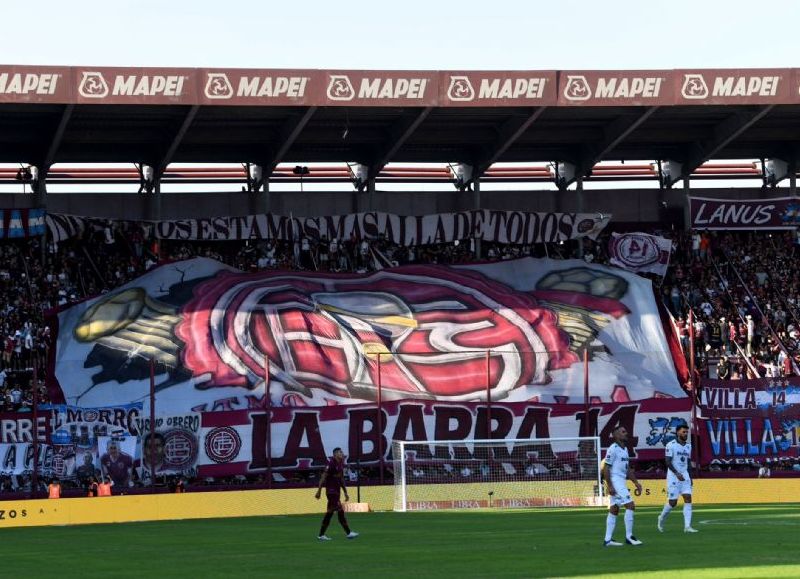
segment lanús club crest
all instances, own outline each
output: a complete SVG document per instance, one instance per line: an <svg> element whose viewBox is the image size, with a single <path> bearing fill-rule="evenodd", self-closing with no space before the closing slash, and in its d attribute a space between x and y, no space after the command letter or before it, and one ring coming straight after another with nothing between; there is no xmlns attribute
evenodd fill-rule
<svg viewBox="0 0 800 579"><path fill-rule="evenodd" d="M592 345L598 332L614 317L628 312L618 300L627 292L627 283L619 277L585 267L552 273L541 280L532 294L518 291L475 272L438 266L413 266L382 271L366 276L281 273L251 274L220 273L196 285L193 299L179 308L159 303L139 289L116 293L88 309L74 333L79 340L95 342L105 357L97 355L85 365L101 363L104 381L124 382L137 366L136 360L156 355L174 370L164 387L193 375L198 388L229 386L254 388L263 383L265 359L269 364L270 379L281 383L287 391L306 396L321 390L339 397L370 400L376 398L378 379L385 398L433 398L443 400L478 400L486 397L486 349L491 350L489 368L494 399L501 399L516 388L529 384L547 384L550 370L567 367L578 360L577 352Z"/></svg>

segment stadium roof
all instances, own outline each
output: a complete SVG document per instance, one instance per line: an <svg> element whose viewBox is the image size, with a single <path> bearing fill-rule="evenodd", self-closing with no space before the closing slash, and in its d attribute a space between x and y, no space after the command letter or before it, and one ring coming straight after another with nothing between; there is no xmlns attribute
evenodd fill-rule
<svg viewBox="0 0 800 579"><path fill-rule="evenodd" d="M800 132L800 69L613 71L362 71L120 68L0 66L0 162L28 162L44 168L56 163L140 162L154 166L161 175L171 163L258 163L271 175L281 161L310 162L354 161L369 166L374 177L391 162L454 162L471 164L480 176L495 162L572 162L580 175L589 175L599 160L656 159L680 162L680 177L691 175L708 159L779 158L794 161Z"/></svg>

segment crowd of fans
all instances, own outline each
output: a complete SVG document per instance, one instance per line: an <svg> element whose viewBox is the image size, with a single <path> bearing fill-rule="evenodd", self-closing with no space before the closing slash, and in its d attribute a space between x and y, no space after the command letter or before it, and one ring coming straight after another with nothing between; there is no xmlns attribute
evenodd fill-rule
<svg viewBox="0 0 800 579"><path fill-rule="evenodd" d="M48 403L45 377L49 349L53 347L50 327L46 323L45 312L112 290L161 263L199 256L210 257L245 271L280 269L362 273L404 264L453 264L510 259L523 256L583 259L588 262L608 263L608 233L596 240L517 246L486 243L471 239L436 245L401 247L382 237L374 240L301 238L294 241L188 242L149 239L146 230L136 225L97 222L79 238L43 245L40 238L0 242L0 351L0 411L31 411L34 402ZM698 374L723 379L800 375L800 273L793 266L799 242L794 232L771 233L683 232L661 232L673 240L673 251L667 276L652 279L666 308L671 312L685 354L693 345ZM31 489L31 478L0 476L0 491ZM193 481L205 485L265 484L256 477L251 480ZM301 475L290 474L286 482L308 483Z"/></svg>

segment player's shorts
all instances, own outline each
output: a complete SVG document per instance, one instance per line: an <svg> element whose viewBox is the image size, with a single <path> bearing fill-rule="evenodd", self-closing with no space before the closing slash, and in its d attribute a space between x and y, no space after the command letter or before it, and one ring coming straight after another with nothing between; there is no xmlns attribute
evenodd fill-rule
<svg viewBox="0 0 800 579"><path fill-rule="evenodd" d="M340 492L335 494L327 494L327 512L336 511L344 510L341 503L341 496Z"/></svg>
<svg viewBox="0 0 800 579"><path fill-rule="evenodd" d="M680 481L676 478L671 477L667 481L667 492L669 500L676 500L683 495L692 495L692 480L686 476L684 481Z"/></svg>
<svg viewBox="0 0 800 579"><path fill-rule="evenodd" d="M622 506L627 504L633 502L633 499L625 481L611 481L617 494L609 496L609 504L612 506Z"/></svg>

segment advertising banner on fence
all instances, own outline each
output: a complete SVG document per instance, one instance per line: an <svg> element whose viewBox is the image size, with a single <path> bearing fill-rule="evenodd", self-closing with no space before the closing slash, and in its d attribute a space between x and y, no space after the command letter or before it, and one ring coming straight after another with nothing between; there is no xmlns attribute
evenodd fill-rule
<svg viewBox="0 0 800 579"><path fill-rule="evenodd" d="M614 232L610 241L611 264L621 267L630 271L654 273L662 276L666 275L672 248L672 240L662 237L639 232L622 234Z"/></svg>
<svg viewBox="0 0 800 579"><path fill-rule="evenodd" d="M379 212L373 212L333 216L299 217L265 214L236 217L221 217L152 222L144 222L148 234L160 239L209 241L253 239L290 240L306 237L318 239L324 236L328 239L377 239L381 234L393 243L406 246L450 242L472 238L501 243L526 244L562 241L586 237L595 239L611 219L611 215L594 213L532 213L483 209L463 212L432 214L421 216L403 216ZM93 221L108 222L87 217L49 213L46 217L50 235L56 242L81 234Z"/></svg>
<svg viewBox="0 0 800 579"><path fill-rule="evenodd" d="M144 473L150 474L153 465L156 476L164 475L183 474L191 477L195 474L199 448L199 438L201 419L199 413L190 412L177 415L167 415L157 416L155 420L155 432L152 432L149 416L139 420L139 428L141 444L141 461Z"/></svg>
<svg viewBox="0 0 800 579"><path fill-rule="evenodd" d="M599 403L687 397L680 384L649 280L620 270L573 260L538 260L531 258L459 267L428 265L389 268L368 274L338 274L274 271L244 274L213 260L198 258L162 266L118 289L60 312L51 399L115 408L113 413L92 415L124 426L140 409L124 405L149 397L150 361L155 360L156 414L170 414L263 407L267 373L273 406L331 406L376 401L380 383L383 400L417 399L460 402L486 400L488 379L492 401L568 404L583 402L584 348L588 350L591 401Z"/></svg>
<svg viewBox="0 0 800 579"><path fill-rule="evenodd" d="M700 457L702 464L730 465L735 464L786 462L794 463L800 461L800 378L769 379L729 381L717 380L704 380L701 385L700 418L698 422L700 441Z"/></svg>
<svg viewBox="0 0 800 579"><path fill-rule="evenodd" d="M691 400L685 398L648 400L638 403L611 403L592 406L587 414L583 404L547 405L520 403L492 404L490 411L485 404L420 401L389 402L382 405L383 417L379 428L376 404L310 408L279 408L271 410L272 422L270 426L265 410L203 413L202 418L202 440L199 471L200 476L221 476L262 473L269 467L278 470L322 467L335 447L342 447L350 463L377 464L382 454L385 461L391 460L391 440L417 440L516 439L574 437L597 432L604 448L610 446L612 430L619 424L627 428L636 460L662 460L664 447L674 436L675 427L690 418ZM508 448L508 461L521 469L527 466ZM470 449L465 446L456 451L464 454L453 458L471 458ZM492 431L488 432L489 413L491 413Z"/></svg>
<svg viewBox="0 0 800 579"><path fill-rule="evenodd" d="M746 199L742 200L689 197L692 229L721 230L770 230L793 229L800 225L800 199L793 197L787 197L764 199Z"/></svg>

